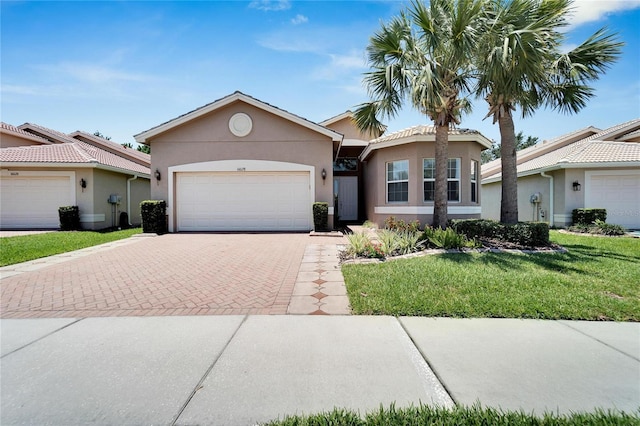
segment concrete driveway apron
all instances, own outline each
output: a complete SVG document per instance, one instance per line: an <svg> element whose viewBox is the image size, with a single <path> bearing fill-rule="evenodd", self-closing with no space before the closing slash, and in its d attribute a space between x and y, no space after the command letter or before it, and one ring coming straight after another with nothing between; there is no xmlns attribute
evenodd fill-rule
<svg viewBox="0 0 640 426"><path fill-rule="evenodd" d="M1 316L5 318L128 316L249 314L286 314L307 245L341 244L342 238L311 237L307 234L168 234L151 238L138 237L107 250L97 250L86 255L45 266L11 276L7 273L1 281Z"/></svg>

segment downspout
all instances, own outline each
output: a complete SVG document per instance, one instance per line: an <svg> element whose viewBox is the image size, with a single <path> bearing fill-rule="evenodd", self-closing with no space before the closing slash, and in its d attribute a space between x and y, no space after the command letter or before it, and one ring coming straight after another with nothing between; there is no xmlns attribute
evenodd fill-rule
<svg viewBox="0 0 640 426"><path fill-rule="evenodd" d="M139 175L134 175L133 177L128 179L127 182L127 201L128 225L132 227L131 218L131 182L137 179Z"/></svg>
<svg viewBox="0 0 640 426"><path fill-rule="evenodd" d="M552 227L554 226L554 177L550 175L547 175L546 172L541 172L541 176L549 179L549 211L550 209L549 216L549 226Z"/></svg>

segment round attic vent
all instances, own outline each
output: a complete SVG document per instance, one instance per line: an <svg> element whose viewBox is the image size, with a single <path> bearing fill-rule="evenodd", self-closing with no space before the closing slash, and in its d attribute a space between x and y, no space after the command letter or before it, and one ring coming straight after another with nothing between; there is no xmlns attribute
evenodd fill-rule
<svg viewBox="0 0 640 426"><path fill-rule="evenodd" d="M243 113L236 113L230 118L229 123L229 128L232 133L236 136L241 137L247 136L251 132L252 128L252 120L247 114Z"/></svg>

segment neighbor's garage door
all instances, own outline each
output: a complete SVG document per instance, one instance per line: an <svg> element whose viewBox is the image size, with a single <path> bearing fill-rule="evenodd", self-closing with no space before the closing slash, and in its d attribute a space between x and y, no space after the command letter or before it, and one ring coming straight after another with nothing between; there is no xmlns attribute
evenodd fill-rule
<svg viewBox="0 0 640 426"><path fill-rule="evenodd" d="M306 172L186 172L177 174L176 189L177 211L177 231L307 231L311 229L311 204L310 174Z"/></svg>
<svg viewBox="0 0 640 426"><path fill-rule="evenodd" d="M72 195L71 180L69 176L3 176L0 180L0 227L4 229L53 228L59 228L58 207L63 206L73 205Z"/></svg>
<svg viewBox="0 0 640 426"><path fill-rule="evenodd" d="M607 211L607 223L618 224L630 229L640 229L640 172L627 172L629 173L609 174L594 174L588 175L589 185L585 198L585 206L588 208L605 208Z"/></svg>

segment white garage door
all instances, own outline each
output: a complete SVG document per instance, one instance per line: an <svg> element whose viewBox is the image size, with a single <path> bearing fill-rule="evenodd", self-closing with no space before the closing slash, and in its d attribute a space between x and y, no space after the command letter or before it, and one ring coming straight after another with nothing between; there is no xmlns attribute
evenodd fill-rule
<svg viewBox="0 0 640 426"><path fill-rule="evenodd" d="M59 228L58 207L72 205L74 202L72 193L71 180L70 176L3 176L0 180L0 229Z"/></svg>
<svg viewBox="0 0 640 426"><path fill-rule="evenodd" d="M640 172L619 172L616 174L587 174L589 186L585 195L585 206L588 208L605 208L607 211L607 222L621 225L629 229L640 229Z"/></svg>
<svg viewBox="0 0 640 426"><path fill-rule="evenodd" d="M177 213L177 231L307 231L311 229L311 218L312 202L310 186L310 174L306 172L186 172L177 174L176 187Z"/></svg>

